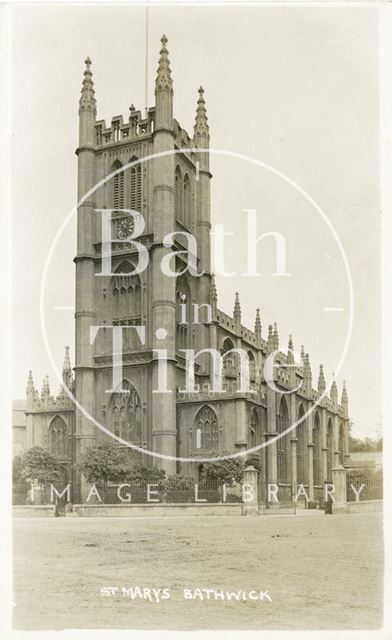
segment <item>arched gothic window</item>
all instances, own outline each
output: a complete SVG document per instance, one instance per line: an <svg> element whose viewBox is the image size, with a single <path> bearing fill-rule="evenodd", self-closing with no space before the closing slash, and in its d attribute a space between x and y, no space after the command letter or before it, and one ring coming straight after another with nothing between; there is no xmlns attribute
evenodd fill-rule
<svg viewBox="0 0 392 640"><path fill-rule="evenodd" d="M290 435L286 434L277 440L277 475L278 483L287 483L288 481L289 448L290 442ZM288 412L286 400L283 396L280 402L277 420L278 433L283 433L288 427Z"/></svg>
<svg viewBox="0 0 392 640"><path fill-rule="evenodd" d="M112 200L114 209L124 209L124 172L122 171L115 175L112 179L113 187L113 196ZM122 168L122 163L116 159L112 166L111 173L118 169Z"/></svg>
<svg viewBox="0 0 392 640"><path fill-rule="evenodd" d="M327 432L327 481L332 483L332 470L334 466L334 455L333 432L333 427L331 417L328 421Z"/></svg>
<svg viewBox="0 0 392 640"><path fill-rule="evenodd" d="M181 169L177 165L175 173L175 215L177 219L180 219L182 215L182 178Z"/></svg>
<svg viewBox="0 0 392 640"><path fill-rule="evenodd" d="M222 346L221 353L222 356L225 356L223 360L223 375L228 376L237 375L237 369L236 371L237 364L236 353L230 351L235 348L234 344L230 338L225 338Z"/></svg>
<svg viewBox="0 0 392 640"><path fill-rule="evenodd" d="M67 426L65 422L62 417L56 416L52 421L50 425L49 432L49 449L52 454L56 456L68 456L68 433Z"/></svg>
<svg viewBox="0 0 392 640"><path fill-rule="evenodd" d="M207 404L201 408L197 414L195 420L196 445L196 449L203 449L213 451L218 451L218 426L216 414Z"/></svg>
<svg viewBox="0 0 392 640"><path fill-rule="evenodd" d="M125 391L122 393L116 393L112 395L112 429L114 434L129 442L136 443L140 443L142 439L142 412L140 398L133 384L126 380L122 380L122 387Z"/></svg>
<svg viewBox="0 0 392 640"><path fill-rule="evenodd" d="M247 355L248 355L249 363L249 372L250 380L255 380L256 378L256 367L255 358L253 352L250 350L248 350Z"/></svg>
<svg viewBox="0 0 392 640"><path fill-rule="evenodd" d="M190 295L189 286L187 280L184 276L178 276L176 283L176 350L188 348L188 331L190 312Z"/></svg>
<svg viewBox="0 0 392 640"><path fill-rule="evenodd" d="M191 200L190 181L189 176L190 175L186 174L184 179L183 188L183 221L186 226L190 227L190 216Z"/></svg>
<svg viewBox="0 0 392 640"><path fill-rule="evenodd" d="M142 203L142 183L141 164L139 163L130 167L129 196L129 205L131 209L141 213ZM134 162L139 159L135 156L131 158L130 162Z"/></svg>
<svg viewBox="0 0 392 640"><path fill-rule="evenodd" d="M313 445L313 481L315 486L318 486L322 484L322 446L321 427L320 420L318 412L316 412L314 417L314 421L312 433Z"/></svg>
<svg viewBox="0 0 392 640"><path fill-rule="evenodd" d="M306 428L305 421L302 421L297 427L297 483L300 484L305 484L306 480L306 456L307 452L306 433ZM304 413L303 405L301 403L298 414L298 419L301 419L303 417Z"/></svg>

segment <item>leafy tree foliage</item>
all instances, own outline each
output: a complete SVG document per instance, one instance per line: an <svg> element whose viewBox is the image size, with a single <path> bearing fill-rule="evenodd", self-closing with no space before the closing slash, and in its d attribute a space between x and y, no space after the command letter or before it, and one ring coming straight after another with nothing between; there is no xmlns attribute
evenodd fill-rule
<svg viewBox="0 0 392 640"><path fill-rule="evenodd" d="M156 482L164 477L164 471L149 468L135 464L133 451L127 447L120 447L116 444L112 443L103 443L92 447L87 451L79 466L86 478L88 482L97 483L101 483L105 485L109 482L116 483L127 481L138 481L148 483Z"/></svg>
<svg viewBox="0 0 392 640"><path fill-rule="evenodd" d="M231 458L227 458L215 461L211 460L203 464L202 477L208 480L215 480L230 485L234 482L241 482L242 477L245 466L244 458L242 457ZM225 452L223 453L215 453L210 457L215 457L227 455L230 455L230 452Z"/></svg>
<svg viewBox="0 0 392 640"><path fill-rule="evenodd" d="M165 472L156 468L151 469L141 465L134 465L130 470L126 478L129 481L133 481L132 480L147 484L156 483L164 479L165 475Z"/></svg>
<svg viewBox="0 0 392 640"><path fill-rule="evenodd" d="M383 449L383 438L374 439L369 437L363 439L352 437L350 434L350 438L349 447L351 452L381 452Z"/></svg>
<svg viewBox="0 0 392 640"><path fill-rule="evenodd" d="M60 478L61 474L61 467L51 453L39 446L34 446L25 452L22 457L21 470L21 477L27 481L32 483L43 484L54 482Z"/></svg>
<svg viewBox="0 0 392 640"><path fill-rule="evenodd" d="M184 476L181 474L174 474L167 477L164 482L165 491L168 493L179 491L185 491L193 489L194 485L194 479L189 477Z"/></svg>

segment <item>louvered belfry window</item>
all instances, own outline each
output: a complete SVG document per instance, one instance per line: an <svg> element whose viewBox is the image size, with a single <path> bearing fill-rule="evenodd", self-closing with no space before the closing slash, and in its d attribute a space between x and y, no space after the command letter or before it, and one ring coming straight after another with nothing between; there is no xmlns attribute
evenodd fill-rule
<svg viewBox="0 0 392 640"><path fill-rule="evenodd" d="M124 172L118 172L113 178L113 207L116 209L124 209ZM114 171L122 167L122 164L117 160L113 165L112 169Z"/></svg>
<svg viewBox="0 0 392 640"><path fill-rule="evenodd" d="M141 164L136 164L130 168L130 199L129 203L131 209L141 213L142 201L142 195L141 172ZM135 156L131 160L132 163L138 160Z"/></svg>

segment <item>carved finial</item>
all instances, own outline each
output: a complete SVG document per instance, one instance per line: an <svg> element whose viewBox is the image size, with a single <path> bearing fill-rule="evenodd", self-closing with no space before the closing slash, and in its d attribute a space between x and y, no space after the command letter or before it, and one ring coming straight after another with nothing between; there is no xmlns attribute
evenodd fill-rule
<svg viewBox="0 0 392 640"><path fill-rule="evenodd" d="M197 106L195 123L194 128L194 136L195 140L202 138L209 139L209 128L206 107L205 108L204 89L200 85L199 92L199 96Z"/></svg>
<svg viewBox="0 0 392 640"><path fill-rule="evenodd" d="M96 103L94 86L92 78L91 65L91 61L88 56L85 61L86 67L84 73L84 77L82 85L81 95L79 103L79 115L84 111L92 111L96 116Z"/></svg>
<svg viewBox="0 0 392 640"><path fill-rule="evenodd" d="M319 372L318 385L318 389L319 393L323 393L325 391L326 387L326 383L324 375L323 366L324 365L320 364Z"/></svg>
<svg viewBox="0 0 392 640"><path fill-rule="evenodd" d="M156 91L166 90L173 91L173 82L171 76L170 63L168 55L168 50L166 46L167 42L167 37L163 34L161 41L162 46L160 50L160 57L157 71L156 86Z"/></svg>
<svg viewBox="0 0 392 640"><path fill-rule="evenodd" d="M305 356L304 345L301 345L301 358L302 364L304 367L305 363Z"/></svg>

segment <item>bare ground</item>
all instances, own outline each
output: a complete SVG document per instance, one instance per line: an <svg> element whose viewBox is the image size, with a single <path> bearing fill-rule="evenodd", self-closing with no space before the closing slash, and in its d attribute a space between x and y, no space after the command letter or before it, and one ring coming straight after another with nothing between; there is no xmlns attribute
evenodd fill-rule
<svg viewBox="0 0 392 640"><path fill-rule="evenodd" d="M383 553L381 514L326 515L302 516L151 518L75 518L15 519L14 524L14 629L110 628L149 629L375 629L382 625ZM268 591L272 601L184 600L184 589L208 588L221 590ZM171 597L159 603L126 597L121 594L122 586L148 588L170 588ZM109 586L119 586L119 593L111 597L100 596L100 588Z"/></svg>

